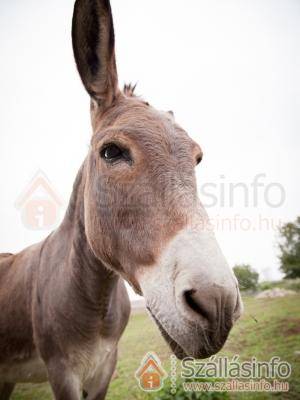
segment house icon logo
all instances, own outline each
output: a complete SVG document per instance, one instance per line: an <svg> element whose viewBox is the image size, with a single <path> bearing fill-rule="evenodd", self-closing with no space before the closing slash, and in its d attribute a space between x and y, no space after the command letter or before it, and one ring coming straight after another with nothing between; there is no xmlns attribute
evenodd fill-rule
<svg viewBox="0 0 300 400"><path fill-rule="evenodd" d="M27 229L34 230L47 230L53 228L58 221L59 213L63 203L53 188L45 174L40 169L34 176L21 195L20 195L15 204L16 208L20 211L22 223Z"/></svg>
<svg viewBox="0 0 300 400"><path fill-rule="evenodd" d="M160 390L163 386L164 381L168 375L162 366L159 357L153 352L148 352L143 359L138 369L135 374L137 380L141 389L148 392L156 391Z"/></svg>

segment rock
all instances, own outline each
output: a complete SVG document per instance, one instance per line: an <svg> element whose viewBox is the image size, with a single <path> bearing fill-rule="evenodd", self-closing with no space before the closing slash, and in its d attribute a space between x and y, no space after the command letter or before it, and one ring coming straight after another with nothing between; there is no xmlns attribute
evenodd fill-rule
<svg viewBox="0 0 300 400"><path fill-rule="evenodd" d="M275 287L275 288L263 291L256 295L256 298L260 299L261 298L269 298L284 297L289 295L293 295L297 294L295 291L283 289L281 288Z"/></svg>

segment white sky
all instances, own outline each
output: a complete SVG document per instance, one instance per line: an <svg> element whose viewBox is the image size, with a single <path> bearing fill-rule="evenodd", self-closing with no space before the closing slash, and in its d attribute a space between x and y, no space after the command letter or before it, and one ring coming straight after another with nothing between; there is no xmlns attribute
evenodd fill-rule
<svg viewBox="0 0 300 400"><path fill-rule="evenodd" d="M300 80L300 2L296 0L188 0L184 2L177 0L112 0L116 31L117 55L120 83L138 81L138 93L159 109L173 110L178 121L204 149L205 158L197 173L199 192L205 183L217 184L209 190L219 199L216 205L208 208L209 216L237 221L233 229L216 229L218 240L230 264L249 263L267 278L279 278L276 244L276 230L257 225L259 218L272 219L274 226L280 222L293 219L300 213L299 206ZM74 178L87 152L91 131L89 120L89 100L77 75L73 59L70 35L73 0L0 0L0 49L1 53L0 74L0 251L16 251L45 237L47 232L32 232L23 227L14 204L18 196L38 169L43 170L67 205ZM229 184L245 183L251 196L254 190L250 185L257 174L266 174L259 181L265 185L258 189L258 205L245 207L242 189L236 189L232 207L228 205ZM278 202L281 194L277 186L268 186L273 182L279 183L285 190L286 199L280 207L270 207L264 199L265 190L269 202ZM212 199L202 194L201 199L208 204ZM225 195L225 205L221 204L222 188Z"/></svg>

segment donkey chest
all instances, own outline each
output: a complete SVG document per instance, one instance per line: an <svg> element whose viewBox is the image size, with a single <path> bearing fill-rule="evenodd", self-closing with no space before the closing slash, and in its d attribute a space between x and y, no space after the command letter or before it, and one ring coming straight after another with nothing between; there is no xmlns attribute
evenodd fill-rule
<svg viewBox="0 0 300 400"><path fill-rule="evenodd" d="M47 374L46 367L42 359L38 355L37 353L33 353L31 358L3 364L0 364L0 381L6 382L19 383L39 383L47 381Z"/></svg>
<svg viewBox="0 0 300 400"><path fill-rule="evenodd" d="M117 345L116 341L109 338L105 338L99 337L95 342L83 345L73 350L70 355L70 362L74 371L79 377L82 383L86 382L92 379L101 370L106 368L112 353L116 351Z"/></svg>
<svg viewBox="0 0 300 400"><path fill-rule="evenodd" d="M109 339L100 338L92 344L79 346L71 351L69 355L70 366L81 381L83 383L92 379L100 371L106 368L109 357L116 349L116 343ZM18 383L39 383L48 381L47 374L46 365L36 352L34 353L30 359L11 363L0 364L0 382L3 381Z"/></svg>

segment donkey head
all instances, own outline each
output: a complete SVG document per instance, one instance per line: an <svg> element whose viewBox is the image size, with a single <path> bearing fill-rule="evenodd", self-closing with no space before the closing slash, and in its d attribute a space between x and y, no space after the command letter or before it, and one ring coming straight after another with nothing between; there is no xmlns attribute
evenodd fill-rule
<svg viewBox="0 0 300 400"><path fill-rule="evenodd" d="M158 111L133 93L133 87L127 86L123 91L119 91L115 58L113 22L109 0L76 0L74 12L72 34L75 58L82 81L91 98L91 114L93 133L90 149L85 165L85 190L84 194L85 226L88 242L95 255L106 267L114 270L130 283L136 291L144 296L149 310L164 336L177 356L205 357L216 352L223 346L232 325L241 313L241 302L235 277L226 262L209 227L207 215L198 199L194 168L202 159L202 150L175 121L171 113Z"/></svg>

